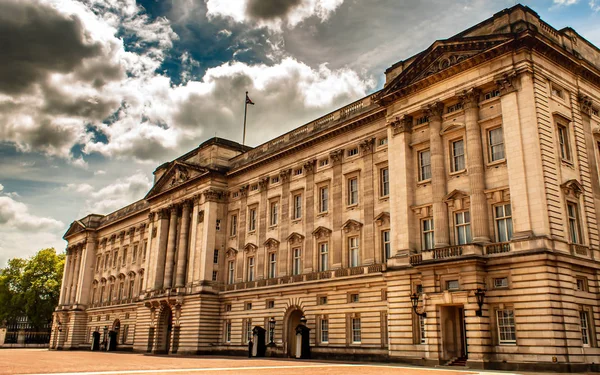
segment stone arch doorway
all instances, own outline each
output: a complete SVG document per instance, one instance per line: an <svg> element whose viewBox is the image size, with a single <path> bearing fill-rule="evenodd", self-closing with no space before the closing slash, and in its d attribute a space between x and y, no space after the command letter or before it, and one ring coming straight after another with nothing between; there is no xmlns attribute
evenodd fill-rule
<svg viewBox="0 0 600 375"><path fill-rule="evenodd" d="M284 335L283 339L284 345L285 350L288 357L296 358L297 349L296 328L300 323L300 320L304 314L302 310L297 306L291 306L288 310L285 316L284 321Z"/></svg>
<svg viewBox="0 0 600 375"><path fill-rule="evenodd" d="M111 327L111 331L115 332L113 334L113 335L115 339L115 347L119 342L120 332L121 324L119 319L115 319Z"/></svg>
<svg viewBox="0 0 600 375"><path fill-rule="evenodd" d="M165 305L162 310L159 317L158 322L157 343L155 352L159 354L168 354L170 350L171 339L173 326L173 316L172 311L170 307Z"/></svg>

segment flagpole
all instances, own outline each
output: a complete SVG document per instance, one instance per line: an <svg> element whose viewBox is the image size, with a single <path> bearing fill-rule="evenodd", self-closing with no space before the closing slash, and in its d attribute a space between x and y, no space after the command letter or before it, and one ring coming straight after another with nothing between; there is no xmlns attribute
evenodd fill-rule
<svg viewBox="0 0 600 375"><path fill-rule="evenodd" d="M246 123L247 107L248 103L247 99L248 95L248 91L246 91L246 95L244 100L245 104L244 116L243 133L243 141L242 145L245 146L246 130Z"/></svg>

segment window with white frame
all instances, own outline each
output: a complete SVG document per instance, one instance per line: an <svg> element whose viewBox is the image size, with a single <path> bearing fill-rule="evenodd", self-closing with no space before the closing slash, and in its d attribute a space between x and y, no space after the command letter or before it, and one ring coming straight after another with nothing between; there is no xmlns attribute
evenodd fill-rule
<svg viewBox="0 0 600 375"><path fill-rule="evenodd" d="M275 184L279 182L280 180L279 176L275 176L271 178L271 184Z"/></svg>
<svg viewBox="0 0 600 375"><path fill-rule="evenodd" d="M385 261L386 260L390 258L391 258L391 241L390 232L389 230L386 230L382 231L382 248Z"/></svg>
<svg viewBox="0 0 600 375"><path fill-rule="evenodd" d="M232 215L230 221L230 234L231 236L235 236L237 233L237 215Z"/></svg>
<svg viewBox="0 0 600 375"><path fill-rule="evenodd" d="M380 171L380 195L381 197L385 197L389 195L390 188L389 183L389 170L386 166L386 168L382 168Z"/></svg>
<svg viewBox="0 0 600 375"><path fill-rule="evenodd" d="M320 339L321 343L328 343L329 341L329 322L327 317L325 317L320 319Z"/></svg>
<svg viewBox="0 0 600 375"><path fill-rule="evenodd" d="M234 261L232 260L231 259L228 263L228 282L229 284L233 284L234 282Z"/></svg>
<svg viewBox="0 0 600 375"><path fill-rule="evenodd" d="M347 156L349 157L353 156L358 155L359 152L358 147L354 147L356 148L352 148L347 151Z"/></svg>
<svg viewBox="0 0 600 375"><path fill-rule="evenodd" d="M495 217L497 237L498 242L506 242L511 240L513 232L512 221L511 204L505 204L503 205L499 205L494 207L495 211Z"/></svg>
<svg viewBox="0 0 600 375"><path fill-rule="evenodd" d="M493 162L505 159L504 145L503 136L503 132L501 127L497 127L488 131L489 162Z"/></svg>
<svg viewBox="0 0 600 375"><path fill-rule="evenodd" d="M470 220L470 211L463 211L455 213L455 218L456 240L457 244L461 245L469 243L472 241L471 235Z"/></svg>
<svg viewBox="0 0 600 375"><path fill-rule="evenodd" d="M329 254L328 249L328 243L326 242L321 242L323 243L319 243L319 271L327 271L328 269L329 262L328 258Z"/></svg>
<svg viewBox="0 0 600 375"><path fill-rule="evenodd" d="M278 212L279 206L278 202L271 202L270 209L270 225L273 226L278 224Z"/></svg>
<svg viewBox="0 0 600 375"><path fill-rule="evenodd" d="M254 281L255 275L255 258L253 257L249 257L248 259L248 263L247 280L250 281Z"/></svg>
<svg viewBox="0 0 600 375"><path fill-rule="evenodd" d="M357 177L353 177L348 179L348 205L353 205L358 203L358 179Z"/></svg>
<svg viewBox="0 0 600 375"><path fill-rule="evenodd" d="M319 167L324 167L328 165L329 164L329 160L330 159L327 158L319 160Z"/></svg>
<svg viewBox="0 0 600 375"><path fill-rule="evenodd" d="M419 173L419 181L423 181L431 179L431 169L430 150L425 150L418 153Z"/></svg>
<svg viewBox="0 0 600 375"><path fill-rule="evenodd" d="M388 143L388 138L386 137L382 138L380 138L378 142L379 147L380 146L387 145Z"/></svg>
<svg viewBox="0 0 600 375"><path fill-rule="evenodd" d="M361 341L361 321L359 317L355 317L351 319L352 338L352 342L355 343L360 343Z"/></svg>
<svg viewBox="0 0 600 375"><path fill-rule="evenodd" d="M277 273L276 271L277 267L277 255L275 252L271 252L270 254L269 252L269 270L268 275L269 273L269 278L275 278Z"/></svg>
<svg viewBox="0 0 600 375"><path fill-rule="evenodd" d="M508 288L508 278L506 277L501 277L499 278L494 278L493 281L494 287L495 289L499 289Z"/></svg>
<svg viewBox="0 0 600 375"><path fill-rule="evenodd" d="M453 141L451 144L452 159L451 162L452 172L457 172L465 170L465 159L464 144L464 140L460 139L462 140Z"/></svg>
<svg viewBox="0 0 600 375"><path fill-rule="evenodd" d="M327 212L328 210L328 197L329 195L328 186L323 186L319 188L319 211L320 213Z"/></svg>
<svg viewBox="0 0 600 375"><path fill-rule="evenodd" d="M251 232L256 230L257 213L257 209L255 208L250 208L249 211L249 217L248 222L249 220L248 230Z"/></svg>
<svg viewBox="0 0 600 375"><path fill-rule="evenodd" d="M567 204L567 211L569 231L569 236L571 243L578 244L582 243L581 238L581 229L579 219L579 211L578 204L573 202L568 201Z"/></svg>
<svg viewBox="0 0 600 375"><path fill-rule="evenodd" d="M302 217L302 195L300 194L295 194L293 197L293 217L292 217L294 220L299 219Z"/></svg>
<svg viewBox="0 0 600 375"><path fill-rule="evenodd" d="M421 344L425 344L426 343L426 339L425 320L426 319L424 316L420 315L418 316L419 324L419 341Z"/></svg>
<svg viewBox="0 0 600 375"><path fill-rule="evenodd" d="M516 344L516 333L514 317L514 311L511 309L500 309L496 311L499 342L499 344Z"/></svg>
<svg viewBox="0 0 600 375"><path fill-rule="evenodd" d="M587 311L581 310L579 313L581 329L582 342L583 346L588 347L590 346L590 329L588 313Z"/></svg>
<svg viewBox="0 0 600 375"><path fill-rule="evenodd" d="M359 264L359 240L358 236L348 237L349 262L349 267L357 267Z"/></svg>
<svg viewBox="0 0 600 375"><path fill-rule="evenodd" d="M563 124L559 123L557 126L558 140L561 158L566 161L572 161L571 155L570 140L568 127Z"/></svg>
<svg viewBox="0 0 600 375"><path fill-rule="evenodd" d="M564 99L564 91L559 87L553 84L551 84L551 93L553 97L558 97L556 98Z"/></svg>
<svg viewBox="0 0 600 375"><path fill-rule="evenodd" d="M428 250L434 248L434 225L433 218L426 218L421 221L422 243L422 250Z"/></svg>
<svg viewBox="0 0 600 375"><path fill-rule="evenodd" d="M500 91L498 90L493 90L489 92L486 92L484 95L484 100L489 100L493 98L501 96L500 95Z"/></svg>
<svg viewBox="0 0 600 375"><path fill-rule="evenodd" d="M301 274L302 260L302 252L301 248L294 248L293 251L293 275L297 275Z"/></svg>

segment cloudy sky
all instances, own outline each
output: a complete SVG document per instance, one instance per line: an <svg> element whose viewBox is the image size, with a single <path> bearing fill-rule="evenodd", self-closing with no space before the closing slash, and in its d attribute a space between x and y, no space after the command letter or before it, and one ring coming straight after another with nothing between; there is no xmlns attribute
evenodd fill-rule
<svg viewBox="0 0 600 375"><path fill-rule="evenodd" d="M64 250L62 235L71 221L92 212L105 214L143 197L150 186L154 167L188 151L213 135L241 141L244 91L248 90L256 105L250 108L248 145L256 145L382 87L385 68L428 47L434 40L447 38L515 3L511 0L435 0L413 1L389 0L34 0L0 0L0 267L11 257L31 255L40 248L52 246ZM525 2L556 28L571 26L593 43L600 46L600 0L541 0Z"/></svg>

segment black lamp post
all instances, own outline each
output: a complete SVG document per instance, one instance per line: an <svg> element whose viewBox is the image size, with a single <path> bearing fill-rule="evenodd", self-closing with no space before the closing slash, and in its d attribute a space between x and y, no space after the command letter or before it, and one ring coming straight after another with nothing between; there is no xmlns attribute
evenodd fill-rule
<svg viewBox="0 0 600 375"><path fill-rule="evenodd" d="M419 295L417 293L413 293L410 297L411 299L413 310L415 314L424 318L428 317L427 316L426 312L424 312L424 311L420 313L417 311L419 299Z"/></svg>
<svg viewBox="0 0 600 375"><path fill-rule="evenodd" d="M476 312L476 316L481 317L483 316L482 306L483 306L486 290L481 288L477 288L475 291L475 294L479 308Z"/></svg>
<svg viewBox="0 0 600 375"><path fill-rule="evenodd" d="M304 325L306 325L307 321L306 317L303 314L302 317L300 319L300 323Z"/></svg>
<svg viewBox="0 0 600 375"><path fill-rule="evenodd" d="M269 321L269 341L270 341L269 345L274 345L274 332L276 321L274 317L271 317Z"/></svg>

